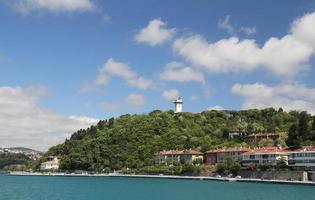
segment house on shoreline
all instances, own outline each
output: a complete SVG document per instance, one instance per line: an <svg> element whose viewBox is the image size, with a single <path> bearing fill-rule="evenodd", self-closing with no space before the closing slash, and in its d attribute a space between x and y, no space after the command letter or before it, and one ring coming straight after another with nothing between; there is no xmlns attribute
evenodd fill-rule
<svg viewBox="0 0 315 200"><path fill-rule="evenodd" d="M155 164L162 165L167 165L185 163L189 163L198 162L202 163L203 161L203 153L201 153L201 152L189 149L190 150L173 150L161 151L155 154Z"/></svg>
<svg viewBox="0 0 315 200"><path fill-rule="evenodd" d="M300 149L297 149L293 151L289 152L288 162L288 166L295 168L299 170L301 169L304 170L310 170L315 171L315 146L311 145L313 146L307 146Z"/></svg>
<svg viewBox="0 0 315 200"><path fill-rule="evenodd" d="M59 165L60 163L58 157L52 156L48 158L50 159L46 162L41 163L40 169L43 170L55 170L59 169Z"/></svg>
<svg viewBox="0 0 315 200"><path fill-rule="evenodd" d="M232 148L224 148L212 150L205 152L205 163L211 165L215 165L215 164L224 162L228 160L229 159L240 162L242 159L242 154L248 151L250 151L250 149L243 147L236 147Z"/></svg>
<svg viewBox="0 0 315 200"><path fill-rule="evenodd" d="M182 164L187 163L192 163L196 161L200 162L204 159L204 164L209 165L214 165L225 162L228 160L230 160L241 163L244 166L248 166L252 164L257 165L264 165L277 166L278 161L283 161L286 166L290 168L294 168L300 170L311 171L315 171L315 145L309 146L298 149L291 150L289 149L284 149L277 147L273 147L249 148L243 147L223 148L211 150L204 153L198 151L192 150L173 150L161 151L155 154L155 164L160 165Z"/></svg>
<svg viewBox="0 0 315 200"><path fill-rule="evenodd" d="M287 165L288 161L289 152L286 151L277 147L265 147L263 148L256 148L244 153L242 156L242 164L243 166L247 166L250 164L263 165L267 165L276 166L278 161L283 160L286 162Z"/></svg>

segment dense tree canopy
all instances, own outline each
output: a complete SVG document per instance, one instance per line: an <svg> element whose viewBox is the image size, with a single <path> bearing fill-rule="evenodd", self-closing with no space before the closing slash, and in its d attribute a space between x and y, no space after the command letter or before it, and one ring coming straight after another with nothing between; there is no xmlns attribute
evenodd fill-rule
<svg viewBox="0 0 315 200"><path fill-rule="evenodd" d="M5 153L0 153L0 170L6 168L4 167L8 167L16 165L26 165L32 160L29 157L23 154L19 154Z"/></svg>
<svg viewBox="0 0 315 200"><path fill-rule="evenodd" d="M312 143L315 139L315 120L315 116L311 117L308 113L304 111L297 114L296 117L297 118L295 122L290 126L289 131L287 142L288 146L299 146L306 145Z"/></svg>
<svg viewBox="0 0 315 200"><path fill-rule="evenodd" d="M309 115L300 119L303 114L299 112L293 112L287 113L280 109L278 111L272 108L260 110L255 109L238 111L205 111L201 113L181 113L175 114L171 111L164 112L157 110L153 111L148 114L134 115L123 115L116 119L102 120L96 126L92 126L85 130L80 130L76 132L62 144L52 147L45 155L58 155L62 157L61 162L61 168L70 170L75 169L99 171L105 171L122 169L126 168L137 169L153 165L154 153L161 150L174 149L196 149L203 152L215 148L226 146L236 146L247 141L244 138L228 139L228 133L235 131L244 133L244 135L259 132L289 131L299 134L302 130L306 135L304 119L310 128L311 119Z"/></svg>

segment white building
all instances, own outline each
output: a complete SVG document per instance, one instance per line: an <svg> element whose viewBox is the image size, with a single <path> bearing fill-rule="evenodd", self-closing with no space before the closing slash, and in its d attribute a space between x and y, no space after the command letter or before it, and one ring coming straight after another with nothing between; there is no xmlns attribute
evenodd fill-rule
<svg viewBox="0 0 315 200"><path fill-rule="evenodd" d="M282 159L287 163L288 161L288 152L285 151L281 149L274 147L265 147L267 148L262 148L254 149L250 151L246 152L242 155L242 165L246 166L252 163L252 164L261 165L267 165L276 166L278 161Z"/></svg>
<svg viewBox="0 0 315 200"><path fill-rule="evenodd" d="M292 167L294 167L306 169L310 169L315 170L315 147L311 147L313 148L306 148L299 150L293 151L289 153L288 165Z"/></svg>
<svg viewBox="0 0 315 200"><path fill-rule="evenodd" d="M189 149L191 150L177 150L161 151L155 154L155 164L157 164L162 165L160 164L166 165L184 163L192 163L199 160L202 164L203 160L203 153L193 150Z"/></svg>
<svg viewBox="0 0 315 200"><path fill-rule="evenodd" d="M179 113L183 111L182 110L183 100L179 97L174 101L175 107L175 113Z"/></svg>
<svg viewBox="0 0 315 200"><path fill-rule="evenodd" d="M41 170L54 170L59 169L59 159L56 157L51 157L49 161L41 163L41 167L40 165Z"/></svg>

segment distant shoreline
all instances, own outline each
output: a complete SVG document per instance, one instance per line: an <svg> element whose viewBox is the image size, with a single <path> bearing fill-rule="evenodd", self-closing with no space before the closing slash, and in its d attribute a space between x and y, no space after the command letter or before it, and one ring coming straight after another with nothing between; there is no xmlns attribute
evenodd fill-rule
<svg viewBox="0 0 315 200"><path fill-rule="evenodd" d="M81 174L76 174L54 173L40 173L20 172L11 172L6 175L13 176L49 176L70 177L114 177L135 178L146 178L167 179L192 180L201 180L216 181L237 182L259 183L276 184L281 184L302 185L308 185L315 186L315 182L307 181L299 181L277 180L256 179L252 178L237 178L219 177L197 176L184 176L162 175L137 175L115 174L89 174L85 173Z"/></svg>

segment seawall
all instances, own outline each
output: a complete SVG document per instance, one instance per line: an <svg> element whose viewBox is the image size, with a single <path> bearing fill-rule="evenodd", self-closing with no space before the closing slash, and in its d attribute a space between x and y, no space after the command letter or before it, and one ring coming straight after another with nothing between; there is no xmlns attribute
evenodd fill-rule
<svg viewBox="0 0 315 200"><path fill-rule="evenodd" d="M195 176L180 176L158 175L134 175L112 174L75 174L53 173L40 173L18 172L11 172L7 175L16 176L49 176L82 177L114 177L135 178L148 178L169 179L191 180L202 180L217 181L238 182L263 183L276 184L306 185L310 185L315 186L315 182L307 181L298 181L276 180L266 180L262 179L246 178L239 178L217 177Z"/></svg>

